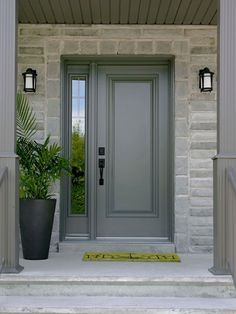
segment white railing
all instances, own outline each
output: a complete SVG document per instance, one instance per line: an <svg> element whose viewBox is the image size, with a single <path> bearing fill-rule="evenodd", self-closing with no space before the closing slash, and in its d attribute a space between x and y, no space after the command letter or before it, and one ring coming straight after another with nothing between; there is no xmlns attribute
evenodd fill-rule
<svg viewBox="0 0 236 314"><path fill-rule="evenodd" d="M1 273L3 269L6 262L7 252L7 212L8 192L8 168L6 167L2 169L0 169L0 273Z"/></svg>
<svg viewBox="0 0 236 314"><path fill-rule="evenodd" d="M226 260L230 271L233 277L235 285L236 285L236 171L232 168L228 168L226 171L226 227Z"/></svg>

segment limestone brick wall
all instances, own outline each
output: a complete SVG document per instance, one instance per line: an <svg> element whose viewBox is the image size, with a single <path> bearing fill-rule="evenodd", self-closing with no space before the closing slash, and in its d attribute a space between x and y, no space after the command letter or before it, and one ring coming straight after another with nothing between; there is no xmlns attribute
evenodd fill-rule
<svg viewBox="0 0 236 314"><path fill-rule="evenodd" d="M38 140L42 140L50 132L52 140L60 142L60 113L61 55L130 55L156 55L174 56L174 78L175 150L175 206L174 210L175 230L174 241L179 252L207 252L212 250L213 239L212 214L212 163L211 158L216 151L216 26L141 26L81 25L21 25L19 26L18 55L18 88L22 90L23 79L21 74L29 67L36 69L38 74L37 93L29 95L30 103L36 112L39 128L36 136ZM210 93L200 93L198 86L198 70L206 66L215 72L214 81L214 91ZM59 203L58 201L53 233L53 244L58 243L59 227ZM59 185L55 185L56 194L59 200Z"/></svg>

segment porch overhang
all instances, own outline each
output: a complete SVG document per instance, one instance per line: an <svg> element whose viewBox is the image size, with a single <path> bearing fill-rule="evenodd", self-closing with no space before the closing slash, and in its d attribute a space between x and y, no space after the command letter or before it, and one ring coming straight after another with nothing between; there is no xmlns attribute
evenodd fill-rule
<svg viewBox="0 0 236 314"><path fill-rule="evenodd" d="M127 0L39 0L19 0L19 22L33 24L123 24L178 25L217 25L217 0Z"/></svg>

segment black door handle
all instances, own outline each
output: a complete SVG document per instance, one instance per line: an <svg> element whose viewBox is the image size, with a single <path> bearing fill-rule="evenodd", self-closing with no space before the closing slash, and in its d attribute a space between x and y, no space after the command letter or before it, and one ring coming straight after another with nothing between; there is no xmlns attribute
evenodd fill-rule
<svg viewBox="0 0 236 314"><path fill-rule="evenodd" d="M104 185L103 172L103 171L105 167L105 159L103 158L101 158L97 161L99 161L99 165L98 163L100 175L99 181L99 185Z"/></svg>

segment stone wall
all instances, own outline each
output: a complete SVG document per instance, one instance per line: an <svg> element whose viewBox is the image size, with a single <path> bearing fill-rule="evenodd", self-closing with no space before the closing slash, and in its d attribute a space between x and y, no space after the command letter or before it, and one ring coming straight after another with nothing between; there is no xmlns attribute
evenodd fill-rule
<svg viewBox="0 0 236 314"><path fill-rule="evenodd" d="M29 67L36 69L38 74L37 94L29 95L30 102L36 112L39 128L36 139L41 140L49 133L54 141L60 141L60 59L62 55L146 55L162 55L175 57L174 81L175 95L174 103L175 113L175 241L178 252L202 252L211 251L213 242L212 228L212 164L211 157L215 154L216 148L216 32L215 26L143 26L139 25L129 26L94 25L90 26L70 25L20 25L19 26L18 83L18 88L22 90L22 73ZM210 93L200 93L198 86L198 70L206 66L215 72L214 81L214 91ZM53 243L58 243L59 225L59 201L54 226ZM59 186L55 186L55 190L59 199Z"/></svg>

